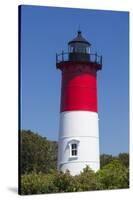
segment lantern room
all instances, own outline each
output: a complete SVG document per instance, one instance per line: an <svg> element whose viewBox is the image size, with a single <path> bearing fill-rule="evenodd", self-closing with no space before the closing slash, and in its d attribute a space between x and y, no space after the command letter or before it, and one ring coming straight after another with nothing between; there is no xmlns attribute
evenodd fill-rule
<svg viewBox="0 0 133 200"><path fill-rule="evenodd" d="M92 53L91 50L91 44L82 36L82 32L80 31L78 31L77 34L77 36L72 40L68 42L68 52L61 51L63 52L59 54L56 54L56 64L57 68L62 69L62 66L64 66L64 61L67 64L72 63L70 62L77 63L77 62L84 63L90 63L99 70L102 68L102 56L97 55L97 53Z"/></svg>
<svg viewBox="0 0 133 200"><path fill-rule="evenodd" d="M68 42L68 46L69 58L70 61L89 61L90 57L89 55L90 53L90 48L91 44L83 37L81 31L78 31L77 37L72 40Z"/></svg>

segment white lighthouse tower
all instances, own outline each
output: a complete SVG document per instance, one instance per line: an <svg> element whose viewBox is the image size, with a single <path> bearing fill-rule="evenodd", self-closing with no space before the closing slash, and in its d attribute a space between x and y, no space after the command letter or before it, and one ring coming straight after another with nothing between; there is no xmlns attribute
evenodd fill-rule
<svg viewBox="0 0 133 200"><path fill-rule="evenodd" d="M90 49L91 45L87 40L83 38L81 31L78 31L77 37L68 43L68 53L63 52L56 56L56 64L57 68L61 70L62 74L61 98L60 117L59 137L58 154L58 169L64 172L68 169L72 175L79 174L87 165L95 171L96 171L100 168L99 139L98 113L97 106L97 71L102 68L102 57L96 54L92 54Z"/></svg>

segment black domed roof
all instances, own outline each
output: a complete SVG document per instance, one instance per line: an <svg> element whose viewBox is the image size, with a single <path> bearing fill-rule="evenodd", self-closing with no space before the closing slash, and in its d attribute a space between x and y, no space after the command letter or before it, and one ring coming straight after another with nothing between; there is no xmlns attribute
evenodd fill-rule
<svg viewBox="0 0 133 200"><path fill-rule="evenodd" d="M82 35L81 31L78 31L78 33L77 37L72 40L68 42L68 46L69 45L73 43L79 42L87 44L88 46L92 46L91 45Z"/></svg>

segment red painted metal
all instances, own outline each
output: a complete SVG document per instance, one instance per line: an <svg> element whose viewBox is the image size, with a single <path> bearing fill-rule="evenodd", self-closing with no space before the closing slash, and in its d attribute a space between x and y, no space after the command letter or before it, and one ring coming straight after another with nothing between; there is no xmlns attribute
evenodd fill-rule
<svg viewBox="0 0 133 200"><path fill-rule="evenodd" d="M74 63L76 62L70 63L64 62L62 65L61 69L62 73L62 80L61 99L61 106L60 110L61 112L68 111L76 111L80 110L97 112L97 80L96 78L97 66L93 64L89 63Z"/></svg>

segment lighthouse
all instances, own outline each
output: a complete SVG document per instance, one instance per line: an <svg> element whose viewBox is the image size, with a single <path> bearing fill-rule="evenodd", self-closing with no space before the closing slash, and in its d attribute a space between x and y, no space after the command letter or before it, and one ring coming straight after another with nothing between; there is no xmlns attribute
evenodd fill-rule
<svg viewBox="0 0 133 200"><path fill-rule="evenodd" d="M102 69L102 56L98 56L97 53L91 53L91 44L82 36L82 32L79 30L76 37L72 40L68 42L68 52L63 52L63 50L61 54L56 54L56 67L61 70L61 92L60 115L59 135L58 146L58 170L64 171L69 170L71 175L75 175L79 174L88 165L92 170L97 171L100 167L99 137L99 120L98 115L97 92L97 71Z"/></svg>

